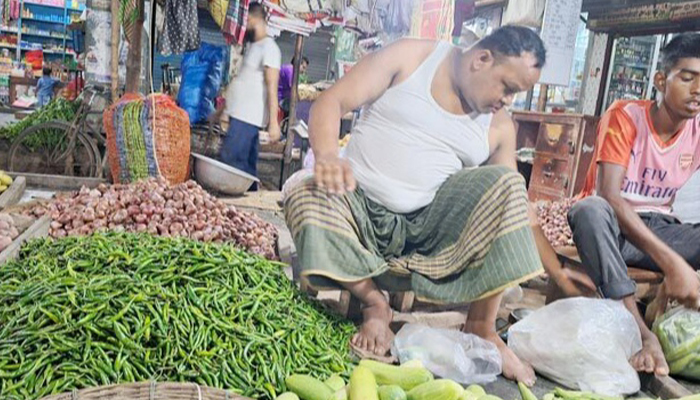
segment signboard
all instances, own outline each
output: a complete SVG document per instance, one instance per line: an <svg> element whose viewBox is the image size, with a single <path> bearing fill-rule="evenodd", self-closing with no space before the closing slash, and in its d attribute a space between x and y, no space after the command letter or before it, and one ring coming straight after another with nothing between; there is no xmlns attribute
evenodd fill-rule
<svg viewBox="0 0 700 400"><path fill-rule="evenodd" d="M335 34L335 60L340 61L352 62L356 61L355 48L358 40L358 36L355 32L338 27L336 27Z"/></svg>
<svg viewBox="0 0 700 400"><path fill-rule="evenodd" d="M544 16L541 35L547 51L547 61L542 71L539 83L563 86L569 86L580 15L583 0L547 0Z"/></svg>
<svg viewBox="0 0 700 400"><path fill-rule="evenodd" d="M610 28L617 27L621 25L638 25L674 21L678 21L700 17L700 1L687 1L678 3L672 2L666 2L628 8L624 10L616 11L600 16L592 16L587 23L590 29Z"/></svg>

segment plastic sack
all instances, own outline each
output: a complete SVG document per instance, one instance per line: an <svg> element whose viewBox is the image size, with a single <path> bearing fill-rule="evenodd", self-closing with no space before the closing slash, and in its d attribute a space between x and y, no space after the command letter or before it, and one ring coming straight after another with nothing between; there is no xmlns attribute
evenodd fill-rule
<svg viewBox="0 0 700 400"><path fill-rule="evenodd" d="M467 385L472 384L481 384L493 382L501 372L502 360L496 345L472 334L467 334L459 331L434 328L418 324L406 324L397 334L392 344L391 353L403 363L416 359L420 360L427 369L437 376Z"/></svg>
<svg viewBox="0 0 700 400"><path fill-rule="evenodd" d="M540 29L542 25L545 10L546 0L509 0L503 16L502 26L507 25L520 25Z"/></svg>
<svg viewBox="0 0 700 400"><path fill-rule="evenodd" d="M188 114L191 124L195 124L204 120L215 111L215 100L219 92L224 76L224 71L228 63L227 47L202 43L198 50L185 53L181 65L182 81L178 95L178 103Z"/></svg>
<svg viewBox="0 0 700 400"><path fill-rule="evenodd" d="M629 359L642 349L641 334L633 317L619 301L583 298L571 298L557 301L538 310L510 328L509 333L508 345L521 360L531 364L537 372L565 386L575 389L611 396L618 396L635 393L640 390L640 381L637 373L629 363Z"/></svg>
<svg viewBox="0 0 700 400"><path fill-rule="evenodd" d="M700 313L681 307L670 310L654 323L653 330L658 337L669 365L671 374L677 375L696 380L700 380Z"/></svg>

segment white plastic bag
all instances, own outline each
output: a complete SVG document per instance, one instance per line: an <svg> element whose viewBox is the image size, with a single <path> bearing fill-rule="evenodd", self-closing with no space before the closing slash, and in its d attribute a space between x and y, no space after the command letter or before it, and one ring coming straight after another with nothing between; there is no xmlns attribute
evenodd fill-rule
<svg viewBox="0 0 700 400"><path fill-rule="evenodd" d="M442 378L450 379L463 384L477 384L493 382L501 372L501 357L496 345L475 335L463 333L455 330L439 329L417 324L406 324L397 334L392 345L391 353L402 363L417 359L421 361L425 367L435 375Z"/></svg>
<svg viewBox="0 0 700 400"><path fill-rule="evenodd" d="M532 365L537 372L561 384L571 388L611 396L619 396L638 392L640 388L640 381L637 373L629 363L629 359L642 349L641 335L633 317L619 301L583 298L573 298L558 301L538 310L510 328L509 333L508 345L520 359Z"/></svg>
<svg viewBox="0 0 700 400"><path fill-rule="evenodd" d="M542 25L545 10L546 0L509 0L504 13L503 18L502 25L520 25L540 29Z"/></svg>

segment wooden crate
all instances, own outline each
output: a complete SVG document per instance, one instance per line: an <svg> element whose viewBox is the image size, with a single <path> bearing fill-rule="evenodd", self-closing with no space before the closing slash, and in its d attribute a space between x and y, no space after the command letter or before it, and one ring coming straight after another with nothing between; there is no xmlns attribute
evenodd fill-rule
<svg viewBox="0 0 700 400"><path fill-rule="evenodd" d="M11 244L0 253L0 266L5 263L16 258L19 254L22 244L31 239L49 236L48 235L51 220L50 216L46 215L36 220L32 218L14 214L12 216L18 229L21 233Z"/></svg>
<svg viewBox="0 0 700 400"><path fill-rule="evenodd" d="M26 178L23 176L17 176L14 180L10 187L0 195L0 211L8 207L18 203L22 197L25 191L26 187Z"/></svg>

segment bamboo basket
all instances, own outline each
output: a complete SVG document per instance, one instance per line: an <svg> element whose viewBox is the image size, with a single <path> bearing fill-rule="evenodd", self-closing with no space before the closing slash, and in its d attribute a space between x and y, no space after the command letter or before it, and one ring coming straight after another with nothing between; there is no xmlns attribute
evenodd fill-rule
<svg viewBox="0 0 700 400"><path fill-rule="evenodd" d="M236 394L231 391L202 386L192 383L162 382L143 382L104 386L73 391L44 397L40 400L253 400Z"/></svg>

